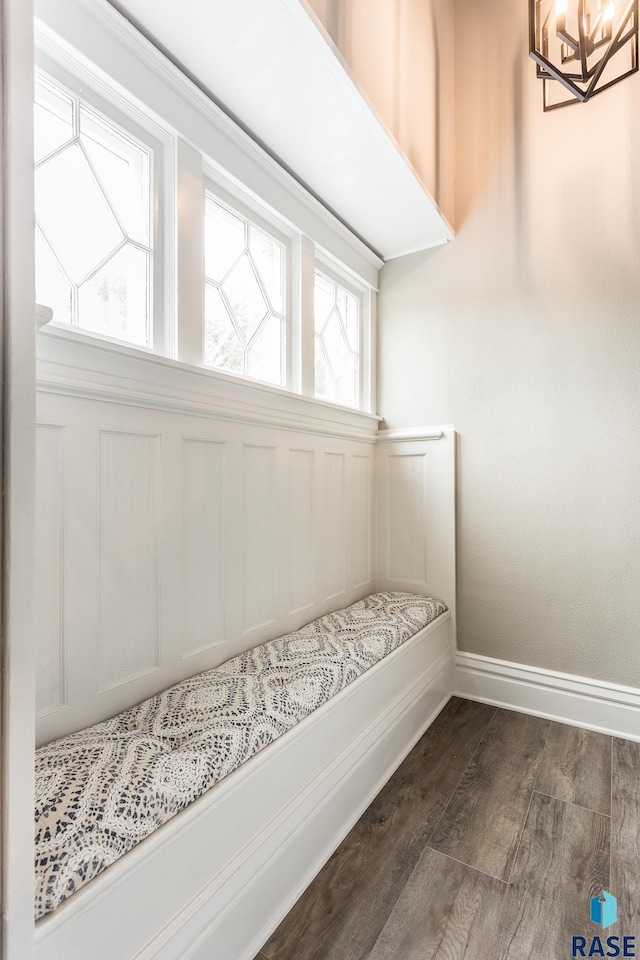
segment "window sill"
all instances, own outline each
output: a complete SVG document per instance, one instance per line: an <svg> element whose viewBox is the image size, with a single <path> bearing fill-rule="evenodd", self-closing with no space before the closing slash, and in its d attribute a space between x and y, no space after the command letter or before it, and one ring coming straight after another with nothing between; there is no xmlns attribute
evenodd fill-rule
<svg viewBox="0 0 640 960"><path fill-rule="evenodd" d="M95 338L59 327L47 326L38 339L37 388L40 393L61 395L214 418L373 441L377 435L380 416L297 394L277 387L241 378L210 369L191 365L110 340Z"/></svg>
<svg viewBox="0 0 640 960"><path fill-rule="evenodd" d="M53 317L53 311L48 307L40 304L36 304L36 309L35 316L37 329L39 330L50 323Z"/></svg>

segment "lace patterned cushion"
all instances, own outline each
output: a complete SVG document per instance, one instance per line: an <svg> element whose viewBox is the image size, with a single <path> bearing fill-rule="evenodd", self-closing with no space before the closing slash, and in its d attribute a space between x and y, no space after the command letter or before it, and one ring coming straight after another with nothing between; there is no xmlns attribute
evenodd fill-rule
<svg viewBox="0 0 640 960"><path fill-rule="evenodd" d="M323 617L293 633L250 650L213 669L187 679L115 717L40 748L36 754L35 857L35 918L46 914L261 749L268 745L447 609L441 601L400 593L377 593L342 610Z"/></svg>

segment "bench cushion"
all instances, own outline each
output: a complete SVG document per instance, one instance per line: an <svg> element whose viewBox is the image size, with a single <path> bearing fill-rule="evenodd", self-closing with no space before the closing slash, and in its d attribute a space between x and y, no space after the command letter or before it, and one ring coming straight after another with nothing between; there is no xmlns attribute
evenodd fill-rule
<svg viewBox="0 0 640 960"><path fill-rule="evenodd" d="M323 617L293 633L254 648L217 667L179 683L115 717L40 748L36 754L35 857L35 918L45 915L244 762L312 712L447 609L441 601L402 593L377 593L342 610Z"/></svg>

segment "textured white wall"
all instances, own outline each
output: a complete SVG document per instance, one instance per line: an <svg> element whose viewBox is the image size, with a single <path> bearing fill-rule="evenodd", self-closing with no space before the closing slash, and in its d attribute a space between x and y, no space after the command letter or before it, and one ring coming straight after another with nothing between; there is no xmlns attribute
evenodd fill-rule
<svg viewBox="0 0 640 960"><path fill-rule="evenodd" d="M627 684L640 685L640 132L640 75L634 76L589 103L543 115L542 91L527 49L526 2L455 0L456 239L445 248L390 262L383 268L380 301L380 408L390 427L454 421L459 432L458 581L458 638L462 650Z"/></svg>

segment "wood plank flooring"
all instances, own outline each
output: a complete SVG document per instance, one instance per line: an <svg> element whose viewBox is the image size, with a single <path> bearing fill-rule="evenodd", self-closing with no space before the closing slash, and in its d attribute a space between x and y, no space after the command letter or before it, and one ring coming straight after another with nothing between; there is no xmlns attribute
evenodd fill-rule
<svg viewBox="0 0 640 960"><path fill-rule="evenodd" d="M418 743L262 949L256 960L522 960L571 958L571 937L603 934L589 919L589 899L606 887L619 898L619 920L604 935L640 935L640 744L454 698Z"/></svg>
<svg viewBox="0 0 640 960"><path fill-rule="evenodd" d="M295 958L299 960L362 960L368 957L392 908L406 884L427 842L478 745L495 711L491 707L458 700L438 718L405 760L297 903L263 950L268 958Z"/></svg>
<svg viewBox="0 0 640 960"><path fill-rule="evenodd" d="M539 792L558 799L583 806L606 815L611 812L611 737L575 727L554 723L551 728L536 788Z"/></svg>
<svg viewBox="0 0 640 960"><path fill-rule="evenodd" d="M620 926L624 925L634 931L633 926L640 934L640 817L638 813L640 806L640 743L614 738L612 746L612 804L611 827L611 890L618 898L618 911L620 919Z"/></svg>
<svg viewBox="0 0 640 960"><path fill-rule="evenodd" d="M609 887L609 846L610 818L581 807L534 792L531 802L517 858L499 918L499 928L492 954L495 960L530 958L556 958L571 957L571 936L589 934L589 899ZM592 933L603 933L594 924Z"/></svg>
<svg viewBox="0 0 640 960"><path fill-rule="evenodd" d="M507 884L455 861L427 847L424 852L398 900L370 954L370 960L433 960L437 957L451 958L459 954L460 945L464 943L469 955L480 956L484 945L492 940L494 933L494 914L507 889ZM437 891L437 896L424 896L427 890Z"/></svg>
<svg viewBox="0 0 640 960"><path fill-rule="evenodd" d="M429 843L436 850L502 880L509 880L539 766L549 731L550 721L530 716L499 711L495 714L474 756L465 771Z"/></svg>

